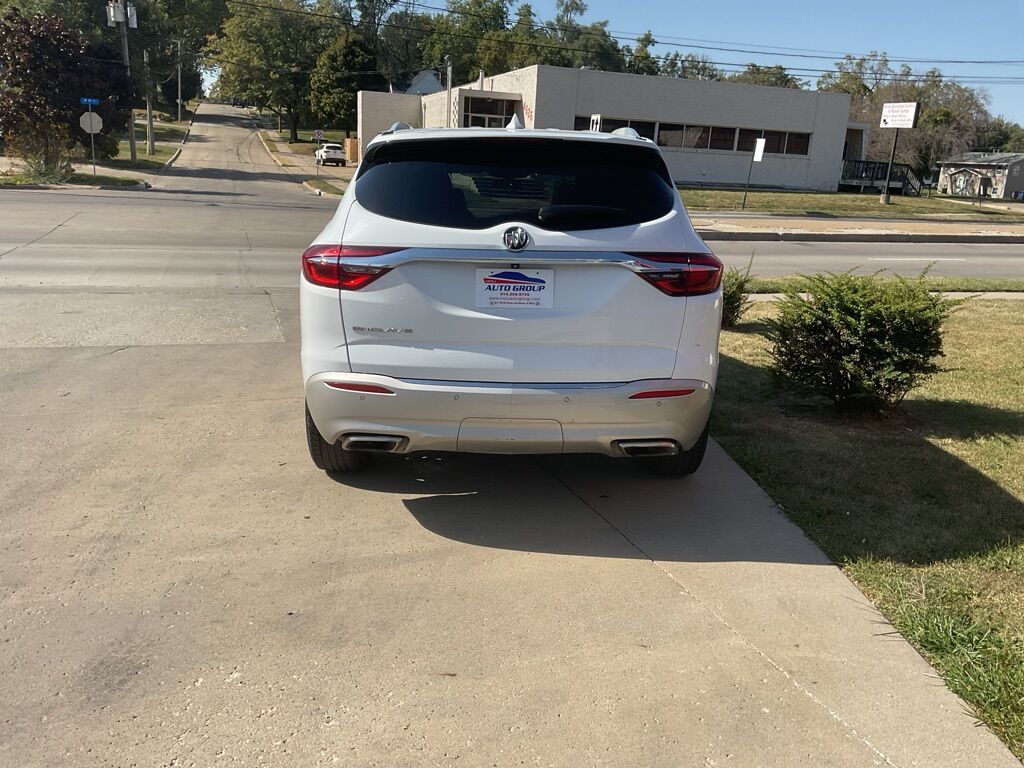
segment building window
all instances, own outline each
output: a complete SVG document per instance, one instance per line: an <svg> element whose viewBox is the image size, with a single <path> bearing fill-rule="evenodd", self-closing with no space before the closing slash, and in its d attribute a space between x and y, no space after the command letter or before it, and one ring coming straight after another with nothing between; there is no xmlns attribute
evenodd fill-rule
<svg viewBox="0 0 1024 768"><path fill-rule="evenodd" d="M602 124L601 131L603 132L610 133L621 128L629 127L629 121L625 119L606 118L602 118Z"/></svg>
<svg viewBox="0 0 1024 768"><path fill-rule="evenodd" d="M677 148L682 146L683 142L684 126L680 124L664 123L660 123L658 130L658 135L657 142L659 146Z"/></svg>
<svg viewBox="0 0 1024 768"><path fill-rule="evenodd" d="M759 130L744 129L740 129L737 144L737 151L744 152L753 152L755 148L755 143L757 138L761 138L763 131Z"/></svg>
<svg viewBox="0 0 1024 768"><path fill-rule="evenodd" d="M641 137L649 139L653 141L655 137L655 123L651 121L644 121L630 120L628 126L637 132Z"/></svg>
<svg viewBox="0 0 1024 768"><path fill-rule="evenodd" d="M789 132L786 147L786 154L797 155L808 155L809 151L809 146L810 134L806 133L801 133Z"/></svg>
<svg viewBox="0 0 1024 768"><path fill-rule="evenodd" d="M707 149L710 135L710 128L706 126L688 126L685 129L683 141L683 146L687 148L703 149Z"/></svg>
<svg viewBox="0 0 1024 768"><path fill-rule="evenodd" d="M735 149L736 133L736 128L714 127L711 129L710 144L710 149L719 150L727 150L731 151Z"/></svg>
<svg viewBox="0 0 1024 768"><path fill-rule="evenodd" d="M786 147L786 132L778 131L764 131L765 145L765 152L776 154L784 154Z"/></svg>
<svg viewBox="0 0 1024 768"><path fill-rule="evenodd" d="M484 98L480 97L466 97L463 121L463 127L481 127L498 128L505 127L515 114L515 110L517 102L513 100Z"/></svg>

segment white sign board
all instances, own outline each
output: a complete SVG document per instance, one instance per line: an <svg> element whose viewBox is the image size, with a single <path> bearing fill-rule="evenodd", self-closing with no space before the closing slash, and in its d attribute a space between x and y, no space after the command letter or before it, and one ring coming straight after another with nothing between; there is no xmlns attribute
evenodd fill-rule
<svg viewBox="0 0 1024 768"><path fill-rule="evenodd" d="M904 102L902 103L885 103L881 114L880 127L885 128L912 128L916 127L919 106L917 102Z"/></svg>
<svg viewBox="0 0 1024 768"><path fill-rule="evenodd" d="M321 141L324 137L324 132L318 129L314 131L313 136L314 140Z"/></svg>
<svg viewBox="0 0 1024 768"><path fill-rule="evenodd" d="M755 141L755 147L754 151L753 162L761 162L763 157L764 150L766 143L766 138L757 138Z"/></svg>
<svg viewBox="0 0 1024 768"><path fill-rule="evenodd" d="M81 115L79 120L82 130L87 133L92 134L99 133L102 129L103 123L102 119L97 113L91 112L86 112Z"/></svg>
<svg viewBox="0 0 1024 768"><path fill-rule="evenodd" d="M590 117L590 125L589 130L595 132L600 132L602 127L602 114L592 114Z"/></svg>

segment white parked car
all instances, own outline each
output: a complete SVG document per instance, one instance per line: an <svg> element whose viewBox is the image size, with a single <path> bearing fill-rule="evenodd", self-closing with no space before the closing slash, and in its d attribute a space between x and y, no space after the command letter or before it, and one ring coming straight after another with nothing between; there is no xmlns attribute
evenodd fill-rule
<svg viewBox="0 0 1024 768"><path fill-rule="evenodd" d="M584 132L471 128L390 130L372 140L333 218L303 255L300 292L301 350L309 450L316 466L335 473L357 469L369 452L594 453L637 458L661 474L686 475L696 470L703 456L718 366L722 265L695 232L656 145L625 128L621 135Z"/></svg>
<svg viewBox="0 0 1024 768"><path fill-rule="evenodd" d="M341 144L331 143L326 143L319 147L314 153L314 164L321 165L333 164L339 166L346 166L346 161L344 152L344 148Z"/></svg>

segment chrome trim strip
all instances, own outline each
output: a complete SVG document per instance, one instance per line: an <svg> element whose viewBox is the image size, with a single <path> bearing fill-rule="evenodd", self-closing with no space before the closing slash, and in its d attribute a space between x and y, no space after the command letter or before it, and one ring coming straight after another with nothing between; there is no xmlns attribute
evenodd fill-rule
<svg viewBox="0 0 1024 768"><path fill-rule="evenodd" d="M364 259L339 260L340 265L353 267L368 266L392 269L401 265L421 261L448 263L506 264L514 263L525 269L546 267L552 265L616 265L638 272L663 272L684 271L688 268L687 264L646 261L635 255L620 252L568 251L525 251L517 252L486 250L435 249L412 248Z"/></svg>

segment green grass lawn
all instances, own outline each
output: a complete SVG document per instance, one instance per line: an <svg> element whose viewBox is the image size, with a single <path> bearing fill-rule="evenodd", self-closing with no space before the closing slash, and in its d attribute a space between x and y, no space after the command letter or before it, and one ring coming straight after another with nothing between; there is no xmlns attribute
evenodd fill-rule
<svg viewBox="0 0 1024 768"><path fill-rule="evenodd" d="M343 195L347 185L336 180L332 181L328 181L322 178L309 178L305 181L310 185L328 194Z"/></svg>
<svg viewBox="0 0 1024 768"><path fill-rule="evenodd" d="M1024 301L974 301L961 308L947 324L945 369L907 399L896 414L886 419L840 416L828 405L798 397L780 388L769 373L764 321L774 310L771 304L755 306L736 330L723 333L721 370L711 433L808 534L834 559L893 623L930 661L950 685L1019 757L1024 757L1024 359Z"/></svg>
<svg viewBox="0 0 1024 768"><path fill-rule="evenodd" d="M129 186L139 184L139 179L108 175L98 174L94 177L91 171L75 172L71 177L61 182L66 184L112 186ZM25 185L34 185L45 183L23 174L0 174L0 184Z"/></svg>
<svg viewBox="0 0 1024 768"><path fill-rule="evenodd" d="M88 185L113 186L131 186L138 185L141 181L137 178L131 178L101 174L98 174L94 177L90 170L75 172L65 183L71 184Z"/></svg>
<svg viewBox="0 0 1024 768"><path fill-rule="evenodd" d="M119 141L119 154L114 158L98 161L97 166L108 168L118 168L151 171L159 171L179 147L172 144L157 143L155 147L155 154L147 156L144 132L140 131L136 137L137 160L133 163L130 158L130 146L127 138Z"/></svg>
<svg viewBox="0 0 1024 768"><path fill-rule="evenodd" d="M893 196L891 206L879 204L879 194L819 193L775 191L751 191L748 195L746 211L752 213L766 213L831 216L867 216L893 218L922 217L941 217L1011 221L1024 221L1024 204L1019 212L1003 211L967 205L936 197L911 197ZM743 196L742 190L684 189L679 190L683 200L689 211L739 211Z"/></svg>
<svg viewBox="0 0 1024 768"><path fill-rule="evenodd" d="M164 122L154 122L154 138L155 142L180 143L184 138L187 130L187 126L174 123Z"/></svg>

